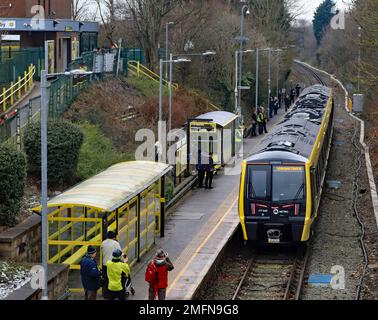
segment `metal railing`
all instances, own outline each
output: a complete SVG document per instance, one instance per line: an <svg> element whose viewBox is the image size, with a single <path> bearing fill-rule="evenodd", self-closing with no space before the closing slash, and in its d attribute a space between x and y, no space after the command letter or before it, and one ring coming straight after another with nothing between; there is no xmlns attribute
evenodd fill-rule
<svg viewBox="0 0 378 320"><path fill-rule="evenodd" d="M8 111L15 103L17 101L21 99L23 93L26 94L31 88L33 84L33 78L36 71L36 67L34 65L30 65L27 71L24 72L24 77L19 76L16 83L11 82L9 89L3 88L2 92L0 95L0 101L1 111L4 112Z"/></svg>
<svg viewBox="0 0 378 320"><path fill-rule="evenodd" d="M134 265L152 246L155 242L157 234L160 232L160 204L161 200L160 196L161 180L152 184L146 189L116 210L112 212L105 213L93 208L88 207L76 207L72 205L62 206L49 213L48 218L48 238L47 255L49 263L60 263L69 265L71 272L70 279L76 279L77 273L80 268L80 262L87 250L87 246L91 245L97 248L98 253L97 257L99 265L102 266L102 250L101 246L102 242L106 237L107 231L113 230L117 235L119 242L124 253L128 255L130 266ZM71 286L70 292L82 292L83 289Z"/></svg>
<svg viewBox="0 0 378 320"><path fill-rule="evenodd" d="M128 67L130 74L131 74L137 77L141 77L143 76L157 83L160 83L160 76L142 64L138 61L134 61L132 60L128 62ZM212 103L206 98L204 97L200 94L193 90L189 90L189 93L197 97L206 103L207 107L214 110L219 111L222 109ZM174 90L178 90L180 86L176 83L172 83L172 86ZM163 79L163 84L165 87L169 87L169 81L165 79Z"/></svg>

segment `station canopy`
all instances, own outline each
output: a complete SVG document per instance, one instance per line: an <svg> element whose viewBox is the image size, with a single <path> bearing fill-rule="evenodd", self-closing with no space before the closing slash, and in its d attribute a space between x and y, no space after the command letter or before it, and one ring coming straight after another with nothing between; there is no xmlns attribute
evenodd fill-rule
<svg viewBox="0 0 378 320"><path fill-rule="evenodd" d="M105 212L112 212L126 203L158 180L170 171L171 167L167 164L145 161L132 161L117 164L111 167L97 175L83 182L48 201L48 207L51 208L66 206L83 207L90 207ZM41 210L40 206L37 211Z"/></svg>
<svg viewBox="0 0 378 320"><path fill-rule="evenodd" d="M211 120L215 123L222 127L226 126L238 117L236 114L224 111L213 111L215 112L210 112L199 116L195 119L202 120L200 119L207 120Z"/></svg>

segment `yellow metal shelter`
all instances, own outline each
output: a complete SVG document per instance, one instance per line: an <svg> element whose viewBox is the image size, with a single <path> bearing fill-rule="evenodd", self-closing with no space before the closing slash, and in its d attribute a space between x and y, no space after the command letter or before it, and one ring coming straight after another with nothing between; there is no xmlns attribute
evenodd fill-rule
<svg viewBox="0 0 378 320"><path fill-rule="evenodd" d="M82 257L86 254L87 247L91 245L98 248L97 260L102 265L101 243L106 237L107 231L111 230L116 232L124 252L128 254L130 263L134 264L154 243L157 232L164 234L164 226L161 219L164 215L164 177L172 168L166 164L144 161L123 162L115 165L50 200L48 204L49 211L48 218L48 236L47 255L49 263L56 263L69 264L72 270L79 270ZM33 210L40 213L42 207L38 207ZM78 272L73 272L73 277L79 277ZM71 287L71 292L80 290Z"/></svg>

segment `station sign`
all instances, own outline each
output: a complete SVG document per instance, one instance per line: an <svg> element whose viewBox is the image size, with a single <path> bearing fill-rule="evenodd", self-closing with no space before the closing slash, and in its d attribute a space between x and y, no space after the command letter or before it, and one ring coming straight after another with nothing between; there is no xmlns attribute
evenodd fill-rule
<svg viewBox="0 0 378 320"><path fill-rule="evenodd" d="M0 20L0 29L15 29L16 27L16 21L14 20Z"/></svg>

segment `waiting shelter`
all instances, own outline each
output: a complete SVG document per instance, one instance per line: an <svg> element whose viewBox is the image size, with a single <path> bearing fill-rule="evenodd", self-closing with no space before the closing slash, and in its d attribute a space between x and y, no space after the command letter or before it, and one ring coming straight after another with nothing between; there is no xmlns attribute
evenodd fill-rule
<svg viewBox="0 0 378 320"><path fill-rule="evenodd" d="M107 232L111 230L116 232L118 240L124 252L128 254L130 265L134 264L154 244L157 233L164 234L164 213L165 201L164 190L165 176L172 168L167 164L145 161L131 161L117 164L48 201L47 242L47 255L48 263L60 263L70 265L71 272L70 278L77 286L81 259L86 253L87 247L91 245L97 247L97 262L102 265L101 243L106 237ZM71 286L72 293L82 290ZM41 206L33 210L40 213Z"/></svg>

